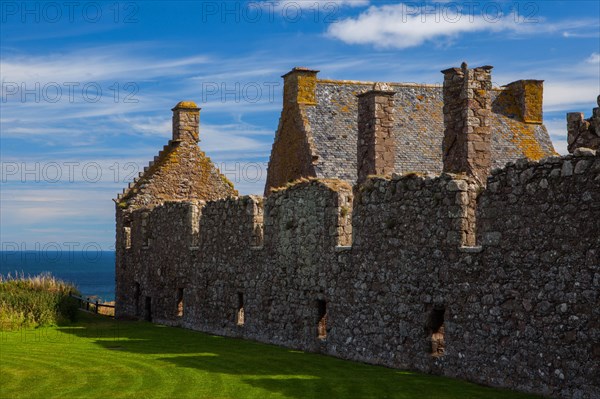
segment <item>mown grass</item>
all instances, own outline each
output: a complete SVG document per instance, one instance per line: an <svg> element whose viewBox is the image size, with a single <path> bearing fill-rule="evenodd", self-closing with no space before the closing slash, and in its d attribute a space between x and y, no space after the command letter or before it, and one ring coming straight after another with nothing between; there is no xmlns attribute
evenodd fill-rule
<svg viewBox="0 0 600 399"><path fill-rule="evenodd" d="M237 398L261 399L278 398L303 399L319 398L402 399L447 399L456 398L525 399L533 396L488 388L456 380L373 366L241 340L219 337L177 328L166 327L143 322L120 322L100 315L81 314L78 322L70 326L42 328L18 331L4 332L0 338L0 398L209 398L214 399Z"/></svg>
<svg viewBox="0 0 600 399"><path fill-rule="evenodd" d="M0 330L5 330L53 325L67 322L74 321L77 315L77 303L69 296L69 292L79 294L73 285L57 279L49 274L44 274L32 277L18 276L0 276Z"/></svg>

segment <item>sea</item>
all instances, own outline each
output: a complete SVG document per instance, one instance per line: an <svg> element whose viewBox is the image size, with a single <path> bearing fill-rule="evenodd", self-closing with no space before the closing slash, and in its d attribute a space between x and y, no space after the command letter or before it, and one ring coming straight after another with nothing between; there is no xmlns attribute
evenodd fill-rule
<svg viewBox="0 0 600 399"><path fill-rule="evenodd" d="M33 276L43 273L49 273L55 277L73 283L84 296L95 297L104 301L113 301L115 296L115 251L98 250L95 251L0 251L0 274L5 277L10 274L12 276Z"/></svg>

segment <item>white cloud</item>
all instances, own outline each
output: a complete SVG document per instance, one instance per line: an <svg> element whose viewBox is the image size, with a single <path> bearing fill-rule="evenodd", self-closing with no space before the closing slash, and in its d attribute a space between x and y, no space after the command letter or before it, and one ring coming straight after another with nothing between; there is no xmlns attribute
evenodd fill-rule
<svg viewBox="0 0 600 399"><path fill-rule="evenodd" d="M15 248L25 244L24 249L33 250L40 246L56 243L60 245L64 243L98 243L104 248L108 248L114 241L112 232L113 228L114 204L111 200L111 191L99 186L91 187L87 186L67 187L67 185L53 186L47 186L35 184L3 184L2 193L0 200L0 216L2 220L2 245L8 248Z"/></svg>
<svg viewBox="0 0 600 399"><path fill-rule="evenodd" d="M268 9L272 9L280 11L288 9L292 12L297 9L312 10L323 12L328 11L335 11L340 7L362 7L369 4L369 0L277 0L275 1L263 1L261 4Z"/></svg>
<svg viewBox="0 0 600 399"><path fill-rule="evenodd" d="M558 153L563 155L568 154L567 145L567 129L566 118L561 119L557 118L552 119L544 120L544 125L545 125L549 133L553 143L555 149Z"/></svg>
<svg viewBox="0 0 600 399"><path fill-rule="evenodd" d="M508 14L496 13L484 13L478 14L471 10L459 10L457 3L449 3L448 7L438 4L428 6L399 3L391 5L372 6L355 18L349 18L330 25L327 31L328 36L342 41L349 44L371 44L377 47L402 49L421 45L428 41L453 39L461 34L486 31L493 32L505 32L523 34L536 34L553 32L585 26L585 21L566 21L556 24L548 23L539 18L533 23L525 23L526 17L513 13Z"/></svg>
<svg viewBox="0 0 600 399"><path fill-rule="evenodd" d="M138 81L160 77L176 75L185 72L190 72L211 61L210 56L198 55L167 60L136 54L131 49L142 49L147 46L131 44L129 49L123 46L116 46L109 48L100 46L83 50L68 52L57 52L44 55L30 56L11 54L4 54L0 64L3 82L12 82L33 84L37 82L42 85L53 82L61 84L67 82L76 82L81 84L118 79L121 83L127 79Z"/></svg>
<svg viewBox="0 0 600 399"><path fill-rule="evenodd" d="M565 38L578 38L576 39L585 38L595 38L599 37L599 35L597 31L590 31L576 32L566 31L561 34Z"/></svg>
<svg viewBox="0 0 600 399"><path fill-rule="evenodd" d="M558 111L582 107L594 101L598 95L599 85L598 81L578 79L569 79L563 80L546 81L544 84L544 110L549 112ZM581 112L590 112L586 109Z"/></svg>
<svg viewBox="0 0 600 399"><path fill-rule="evenodd" d="M600 64L600 53L592 53L586 60L587 63L592 64Z"/></svg>
<svg viewBox="0 0 600 399"><path fill-rule="evenodd" d="M500 71L492 76L496 85L503 85L516 80L532 78L544 80L544 112L558 112L565 113L573 111L579 111L589 113L596 103L596 98L600 90L600 60L597 53L592 53L588 58L571 58L566 63L564 59L558 58L554 59L550 58L534 64L526 61L513 64L509 71ZM503 82L498 84L495 82Z"/></svg>
<svg viewBox="0 0 600 399"><path fill-rule="evenodd" d="M79 187L78 189L60 187L41 187L32 189L30 185L12 185L3 187L2 212L3 227L13 224L37 225L47 222L58 222L63 221L67 218L82 218L90 216L90 210L92 206L101 206L104 210L101 216L96 209L92 218L110 217L112 202L106 190L95 188L95 189Z"/></svg>

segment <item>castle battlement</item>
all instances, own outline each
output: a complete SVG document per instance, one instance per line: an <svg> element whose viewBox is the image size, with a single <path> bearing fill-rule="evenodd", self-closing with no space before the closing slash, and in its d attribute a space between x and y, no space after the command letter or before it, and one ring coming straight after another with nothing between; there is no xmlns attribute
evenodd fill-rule
<svg viewBox="0 0 600 399"><path fill-rule="evenodd" d="M511 93L513 117L498 116L492 93L487 95L490 67L470 70L465 66L444 71L446 104L436 104L446 123L439 133L439 169L405 171L396 161L409 158L411 150L398 145L395 123L403 117L396 107L406 93L392 92L385 84L370 85L352 102L356 117L354 179L351 183L342 170L337 178L305 174L265 191L267 196L239 196L209 163L198 166L212 172L204 174L185 162L179 168L159 157L169 171L161 168L142 178L117 200L117 317L141 318L225 336L238 337L375 364L440 374L490 385L567 398L591 398L600 396L600 161L600 153L583 147L562 158L548 149L546 157L521 157L495 168L499 153L521 147L502 147L495 120L519 125L513 140L532 141L522 154L537 154L544 145L534 140L544 130L536 101L542 83L522 80L510 89L526 100L520 104ZM278 142L299 132L285 131L287 107L315 115L322 100L315 70L299 69L288 73L284 109L274 150ZM326 150L315 137L305 136L299 142L320 150L318 160L282 165L283 157L269 164L272 178L319 167ZM188 180L190 176L209 176L213 180L202 180L202 191L164 188L175 179ZM181 136L198 130L177 124Z"/></svg>
<svg viewBox="0 0 600 399"><path fill-rule="evenodd" d="M174 246L210 253L218 242L230 242L230 251L274 249L284 240L291 246L291 237L298 237L302 240L293 244L297 246L318 244L314 241L301 241L311 234L321 234L324 239L315 250L332 252L336 247L359 248L365 245L371 246L372 236L386 238L392 245L457 248L474 247L481 251L481 245L499 245L511 229L498 218L502 214L511 215L507 222L513 226L520 224L519 211L532 196L539 196L538 201L544 200L548 208L542 217L552 219L550 212L559 209L549 207L556 199L547 197L567 184L573 191L565 201L566 206L583 187L585 196L576 210L586 216L586 202L594 209L594 179L600 171L600 162L592 150L576 156L551 157L538 161L523 160L492 171L488 181L489 187L483 188L473 179L466 176L446 173L439 176L412 173L387 177L370 176L361 184L353 188L341 180L304 179L274 191L269 197L253 196L232 197L209 201L176 201L166 202L150 210L142 209L132 212L131 220L134 227L128 244L145 250L151 246Z"/></svg>

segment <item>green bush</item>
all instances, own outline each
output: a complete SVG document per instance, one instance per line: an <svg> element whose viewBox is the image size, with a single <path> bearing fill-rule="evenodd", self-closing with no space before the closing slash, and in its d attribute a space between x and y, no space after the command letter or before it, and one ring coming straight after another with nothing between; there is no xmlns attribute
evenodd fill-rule
<svg viewBox="0 0 600 399"><path fill-rule="evenodd" d="M0 276L0 329L9 330L24 327L34 327L52 325L75 320L77 313L77 302L69 296L70 293L79 294L73 285L57 279L48 274L43 274L35 277L13 277L9 276L5 277Z"/></svg>

